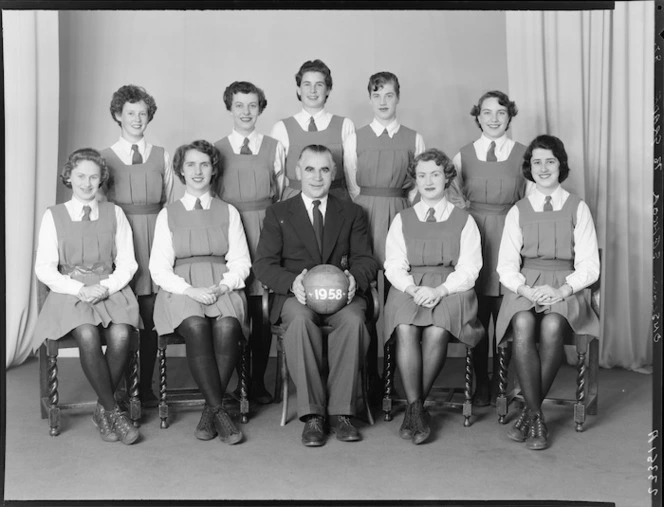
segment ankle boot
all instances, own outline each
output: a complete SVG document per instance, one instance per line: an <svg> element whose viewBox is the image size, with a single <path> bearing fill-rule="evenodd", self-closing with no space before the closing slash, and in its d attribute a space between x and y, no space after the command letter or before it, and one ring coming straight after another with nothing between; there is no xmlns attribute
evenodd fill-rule
<svg viewBox="0 0 664 507"><path fill-rule="evenodd" d="M422 400L417 400L411 404L411 420L412 440L413 444L418 445L426 441L430 434L430 427L428 423L428 414L425 408L424 408Z"/></svg>
<svg viewBox="0 0 664 507"><path fill-rule="evenodd" d="M400 428L399 433L400 438L407 440L411 440L413 436L411 427L411 423L412 405L408 404L406 408L404 418L402 424Z"/></svg>

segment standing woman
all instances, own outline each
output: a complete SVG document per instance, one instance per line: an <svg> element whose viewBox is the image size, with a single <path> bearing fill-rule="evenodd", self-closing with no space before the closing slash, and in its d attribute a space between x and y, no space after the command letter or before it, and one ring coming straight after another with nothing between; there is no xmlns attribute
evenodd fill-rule
<svg viewBox="0 0 664 507"><path fill-rule="evenodd" d="M221 165L224 170L224 178L216 178L215 194L239 210L252 259L254 259L267 207L278 200L283 186L285 151L283 145L274 138L256 132L256 121L267 105L264 92L252 83L235 81L226 88L223 95L223 101L233 120L233 129L231 133L214 144L219 151ZM271 333L263 333L261 327L257 325L252 330L250 341L252 353L251 384L249 392L250 398L260 404L272 403L272 396L265 387L264 376L269 356L271 341ZM249 310L254 322L260 322L262 286L251 272L246 282L249 299Z"/></svg>
<svg viewBox="0 0 664 507"><path fill-rule="evenodd" d="M138 269L131 283L132 289L138 298L140 313L144 326L140 334L140 394L142 403L146 406L155 406L158 401L152 388L153 373L157 350L157 337L154 331L153 312L157 287L151 280L148 266L157 215L164 205L171 201L174 178L168 153L162 147L153 145L146 140L145 133L157 110L155 99L143 88L135 85L124 85L113 93L110 106L111 116L121 129L119 141L101 152L108 165L110 176L103 188L108 200L120 206L126 214L131 226Z"/></svg>
<svg viewBox="0 0 664 507"><path fill-rule="evenodd" d="M494 381L490 381L488 371L489 339L488 335L491 317L496 318L501 304L503 292L495 270L502 231L506 214L513 204L524 196L526 191L526 182L521 172L521 161L526 147L508 138L506 134L512 119L518 112L516 105L504 92L494 90L484 93L470 111L482 133L478 140L463 147L453 160L458 176L451 187L450 200L468 210L475 220L482 236L482 246L483 266L475 287L478 298L478 316L486 331L485 338L474 348L474 367L477 380L477 385L474 395L474 405L487 406L497 393L497 362L494 350Z"/></svg>
<svg viewBox="0 0 664 507"><path fill-rule="evenodd" d="M139 307L135 296L128 284L137 269L130 226L121 208L111 203L97 201L96 194L109 175L105 161L97 151L88 148L77 150L70 155L60 175L61 181L72 190L72 200L50 207L44 214L40 228L35 266L36 277L50 289L37 321L35 337L38 342L48 339L57 340L70 333L77 342L82 369L99 399L92 419L104 441L132 444L139 438L139 432L115 402L114 393L121 379L128 360L133 330L139 327ZM106 337L106 354L102 350L101 333Z"/></svg>
<svg viewBox="0 0 664 507"><path fill-rule="evenodd" d="M239 354L239 341L247 337L246 299L243 291L251 263L244 231L238 211L232 206L213 196L210 191L215 179L222 175L217 149L206 141L199 140L178 148L173 159L174 171L186 187L184 196L161 211L157 219L149 267L153 279L160 288L156 298L154 316L156 331L160 335L176 332L185 339L187 359L192 375L207 402L194 435L199 439L208 441L218 434L223 443L234 444L240 442L243 436L222 406L222 400Z"/></svg>
<svg viewBox="0 0 664 507"><path fill-rule="evenodd" d="M509 438L521 442L525 440L528 449L537 450L548 448L548 432L541 409L541 405L553 382L564 357L564 338L567 333L585 334L599 337L599 321L591 306L589 294L584 290L599 278L599 254L594 224L588 207L578 196L569 193L559 185L569 174L568 158L563 143L555 136L541 135L534 139L528 147L523 159L523 176L536 184L535 189L508 211L500 247L497 270L502 284L509 290L501 307L496 324L496 339L499 344L511 330L513 337L513 355L516 372L526 403L519 417L508 433Z"/></svg>
<svg viewBox="0 0 664 507"><path fill-rule="evenodd" d="M392 285L385 308L385 340L396 339L396 360L408 403L400 433L401 438L411 439L414 444L421 444L429 437L430 428L423 404L445 362L450 339L456 338L468 346L475 346L485 332L477 318L477 299L473 288L482 264L480 234L472 216L449 202L445 196L445 191L456 174L455 167L444 153L436 149L429 149L416 157L408 170L422 199L412 207L400 212L395 218L387 235L385 273Z"/></svg>

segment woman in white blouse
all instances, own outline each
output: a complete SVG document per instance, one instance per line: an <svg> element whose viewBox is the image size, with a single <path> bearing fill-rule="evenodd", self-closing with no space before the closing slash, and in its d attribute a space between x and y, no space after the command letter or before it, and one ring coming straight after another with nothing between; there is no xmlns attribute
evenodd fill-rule
<svg viewBox="0 0 664 507"><path fill-rule="evenodd" d="M526 403L520 415L508 432L508 437L519 442L525 441L528 449L537 450L548 448L548 432L540 407L551 386L564 357L564 335L571 332L599 336L599 321L591 306L588 291L584 290L599 278L599 256L594 224L588 207L579 197L564 190L560 184L569 174L568 158L562 141L554 136L540 135L532 141L524 154L523 173L526 179L535 183L535 189L511 208L507 215L499 252L497 268L501 283L509 292L505 295L496 324L496 343L513 334L514 361L516 372Z"/></svg>
<svg viewBox="0 0 664 507"><path fill-rule="evenodd" d="M111 203L97 201L96 192L110 176L105 161L97 151L85 147L72 153L63 167L60 177L65 186L72 189L72 198L67 202L50 207L44 214L40 228L35 267L36 278L49 287L50 292L40 312L34 338L40 343L45 339L58 340L70 333L77 342L82 369L98 397L93 422L98 428L102 439L107 442L121 441L125 444L132 444L139 438L139 432L115 402L114 393L121 379L129 357L130 341L137 335L133 330L140 327L138 301L128 285L138 267L134 254L131 228L121 208ZM102 332L106 340L106 354L102 350Z"/></svg>
<svg viewBox="0 0 664 507"><path fill-rule="evenodd" d="M477 318L477 300L473 287L482 265L480 233L474 220L468 213L450 203L445 196L445 191L456 174L455 166L444 153L436 149L430 149L415 157L408 170L422 199L417 204L400 212L392 222L386 240L385 274L392 285L385 308L385 340L396 339L396 361L403 383L408 405L399 435L417 444L424 442L430 434L430 428L423 404L446 359L448 342L453 337L472 347L480 340L484 332Z"/></svg>
<svg viewBox="0 0 664 507"><path fill-rule="evenodd" d="M178 147L173 160L174 172L187 187L182 198L163 209L158 215L149 266L152 278L160 288L155 303L154 320L157 333L161 335L176 332L184 338L188 363L193 377L207 402L194 435L201 440L209 440L218 435L223 442L233 444L240 442L243 436L222 406L222 400L239 354L239 340L246 339L248 332L246 313L246 299L243 291L251 264L249 252L239 213L233 206L213 196L210 191L215 179L221 177L222 170L217 149L206 141L200 140Z"/></svg>

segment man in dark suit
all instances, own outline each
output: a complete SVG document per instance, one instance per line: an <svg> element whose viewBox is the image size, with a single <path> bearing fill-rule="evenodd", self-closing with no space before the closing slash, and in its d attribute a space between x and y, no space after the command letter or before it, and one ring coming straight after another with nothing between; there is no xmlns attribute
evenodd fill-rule
<svg viewBox="0 0 664 507"><path fill-rule="evenodd" d="M322 145L309 145L302 150L296 169L302 188L301 194L273 205L267 209L253 267L256 277L275 292L270 318L273 324L280 320L285 328L284 342L289 371L297 389L297 408L299 418L305 422L302 438L304 446L322 446L325 442L325 414L336 417L335 433L340 441L356 441L362 438L350 419L355 413L355 402L360 380L359 369L367 350L370 338L365 322L366 303L362 295L376 275L378 267L371 250L365 215L359 206L328 194L336 170L330 150ZM306 306L306 296L302 281L306 271L320 264L333 264L344 271L349 280L347 305L332 315L320 315ZM328 324L334 327L328 338L328 361L329 371L327 382L321 377L323 348L320 324Z"/></svg>

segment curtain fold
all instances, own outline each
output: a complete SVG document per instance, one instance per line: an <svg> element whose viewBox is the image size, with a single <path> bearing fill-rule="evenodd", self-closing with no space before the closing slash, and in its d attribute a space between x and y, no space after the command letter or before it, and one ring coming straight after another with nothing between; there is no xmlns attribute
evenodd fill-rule
<svg viewBox="0 0 664 507"><path fill-rule="evenodd" d="M652 196L653 184L652 111L654 96L654 1L619 2L613 11L538 11L506 12L506 19L509 95L518 103L521 113L513 127L513 138L527 144L537 135L547 133L562 138L568 153L571 172L563 186L582 197L588 204L593 215L603 256L602 274L600 364L604 367L618 366L637 371L650 372L652 363Z"/></svg>
<svg viewBox="0 0 664 507"><path fill-rule="evenodd" d="M3 10L5 130L5 154L6 336L6 367L17 365L24 361L38 345L31 341L38 312L37 307L36 282L33 266L37 235L41 217L46 207L55 203L58 152L59 108L59 70L58 13L54 11L17 11Z"/></svg>

